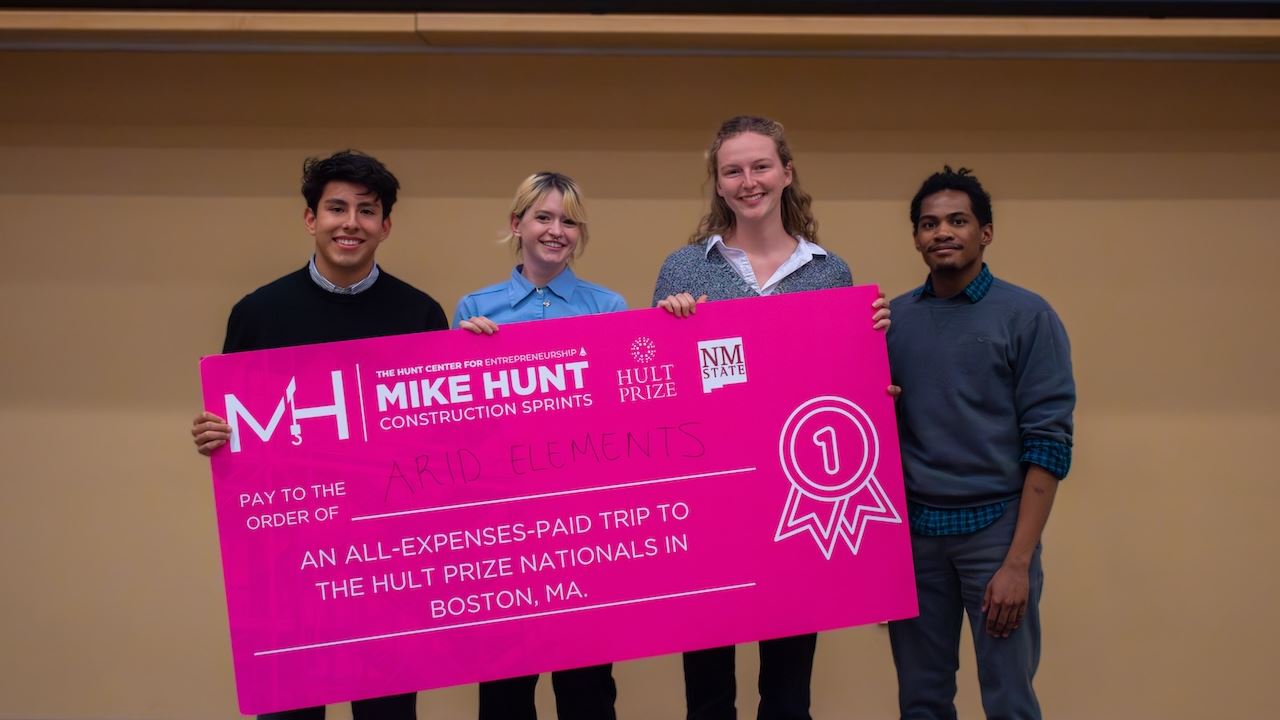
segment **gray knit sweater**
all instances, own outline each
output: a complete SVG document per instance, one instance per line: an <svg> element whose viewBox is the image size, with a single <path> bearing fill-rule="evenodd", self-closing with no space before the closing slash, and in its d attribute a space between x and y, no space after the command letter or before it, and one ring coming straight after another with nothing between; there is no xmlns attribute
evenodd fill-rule
<svg viewBox="0 0 1280 720"><path fill-rule="evenodd" d="M707 240L699 243L685 246L669 255L663 264L656 283L653 301L654 306L667 296L687 292L697 297L705 293L710 301L759 296L757 292L749 286L718 250L707 253ZM786 293L852 286L851 270L843 260L829 251L827 255L815 255L813 259L779 282L774 293Z"/></svg>

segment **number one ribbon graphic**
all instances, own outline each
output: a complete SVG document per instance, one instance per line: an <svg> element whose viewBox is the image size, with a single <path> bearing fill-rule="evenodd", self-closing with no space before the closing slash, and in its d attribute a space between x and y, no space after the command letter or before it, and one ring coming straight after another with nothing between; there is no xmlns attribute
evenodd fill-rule
<svg viewBox="0 0 1280 720"><path fill-rule="evenodd" d="M902 523L901 518L874 474L878 463L879 444L875 426L862 408L847 399L835 395L812 398L795 409L783 425L779 445L781 467L792 486L774 540L779 541L805 532L810 533L826 558L831 559L838 541L843 541L854 555L858 554L866 524L871 521Z"/></svg>

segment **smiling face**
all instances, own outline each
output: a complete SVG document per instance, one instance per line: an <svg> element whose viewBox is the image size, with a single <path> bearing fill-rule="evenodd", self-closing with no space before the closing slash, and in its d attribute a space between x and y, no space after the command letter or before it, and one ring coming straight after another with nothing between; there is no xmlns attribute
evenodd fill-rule
<svg viewBox="0 0 1280 720"><path fill-rule="evenodd" d="M973 213L968 193L956 190L944 190L925 197L921 202L919 219L913 233L915 245L933 274L970 278L980 273L984 248L992 242L993 228L991 224L981 225Z"/></svg>
<svg viewBox="0 0 1280 720"><path fill-rule="evenodd" d="M579 222L566 214L563 194L558 190L552 189L520 216L513 215L511 219L512 233L518 238L527 276L550 279L561 272L568 264L578 246L581 235Z"/></svg>
<svg viewBox="0 0 1280 720"><path fill-rule="evenodd" d="M723 141L716 154L716 191L729 207L737 222L757 222L774 218L781 219L781 201L783 190L791 184L793 175L791 167L782 163L774 140L767 136L752 132L744 132Z"/></svg>
<svg viewBox="0 0 1280 720"><path fill-rule="evenodd" d="M363 279L372 271L377 247L389 234L391 227L390 217L384 218L381 201L363 186L343 181L331 181L326 185L314 211L308 207L304 213L304 224L316 242L315 255L316 267L325 278L339 286L349 286Z"/></svg>

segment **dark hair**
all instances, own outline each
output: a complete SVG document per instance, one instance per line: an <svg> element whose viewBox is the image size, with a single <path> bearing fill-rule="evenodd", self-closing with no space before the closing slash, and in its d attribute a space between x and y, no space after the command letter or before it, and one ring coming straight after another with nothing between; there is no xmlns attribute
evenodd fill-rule
<svg viewBox="0 0 1280 720"><path fill-rule="evenodd" d="M381 201L383 219L388 218L396 201L399 183L395 176L376 158L356 150L342 150L326 158L311 157L304 160L301 192L309 209L315 212L327 184L334 181L347 182L362 186Z"/></svg>
<svg viewBox="0 0 1280 720"><path fill-rule="evenodd" d="M972 211L980 226L986 226L993 223L993 215L990 195L983 188L979 181L969 168L961 168L955 171L948 165L944 165L943 171L935 173L927 178L911 201L910 216L913 230L918 226L922 202L926 198L936 193L948 190L962 191L968 195Z"/></svg>
<svg viewBox="0 0 1280 720"><path fill-rule="evenodd" d="M722 123L706 154L708 179L712 186L710 209L689 239L690 244L696 244L714 235L724 235L736 226L736 217L726 202L714 189L718 178L718 153L724 141L745 133L754 133L771 138L783 167L792 169L792 183L782 190L781 214L783 226L789 236L799 235L811 242L818 244L817 225L811 210L812 197L801 188L791 151L784 134L783 124L770 119L756 116L735 116Z"/></svg>

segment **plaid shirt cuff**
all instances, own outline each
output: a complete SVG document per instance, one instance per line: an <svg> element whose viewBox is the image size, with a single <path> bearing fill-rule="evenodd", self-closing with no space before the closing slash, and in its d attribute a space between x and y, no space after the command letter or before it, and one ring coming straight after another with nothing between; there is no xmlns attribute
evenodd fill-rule
<svg viewBox="0 0 1280 720"><path fill-rule="evenodd" d="M1005 511L1008 501L1003 501L978 507L949 509L926 506L908 501L908 517L910 530L918 535L933 537L971 534L989 526L1001 517Z"/></svg>
<svg viewBox="0 0 1280 720"><path fill-rule="evenodd" d="M1060 480L1066 477L1070 468L1072 456L1072 448L1068 445L1055 441L1040 439L1029 439L1024 442L1020 462L1030 463L1042 467Z"/></svg>

